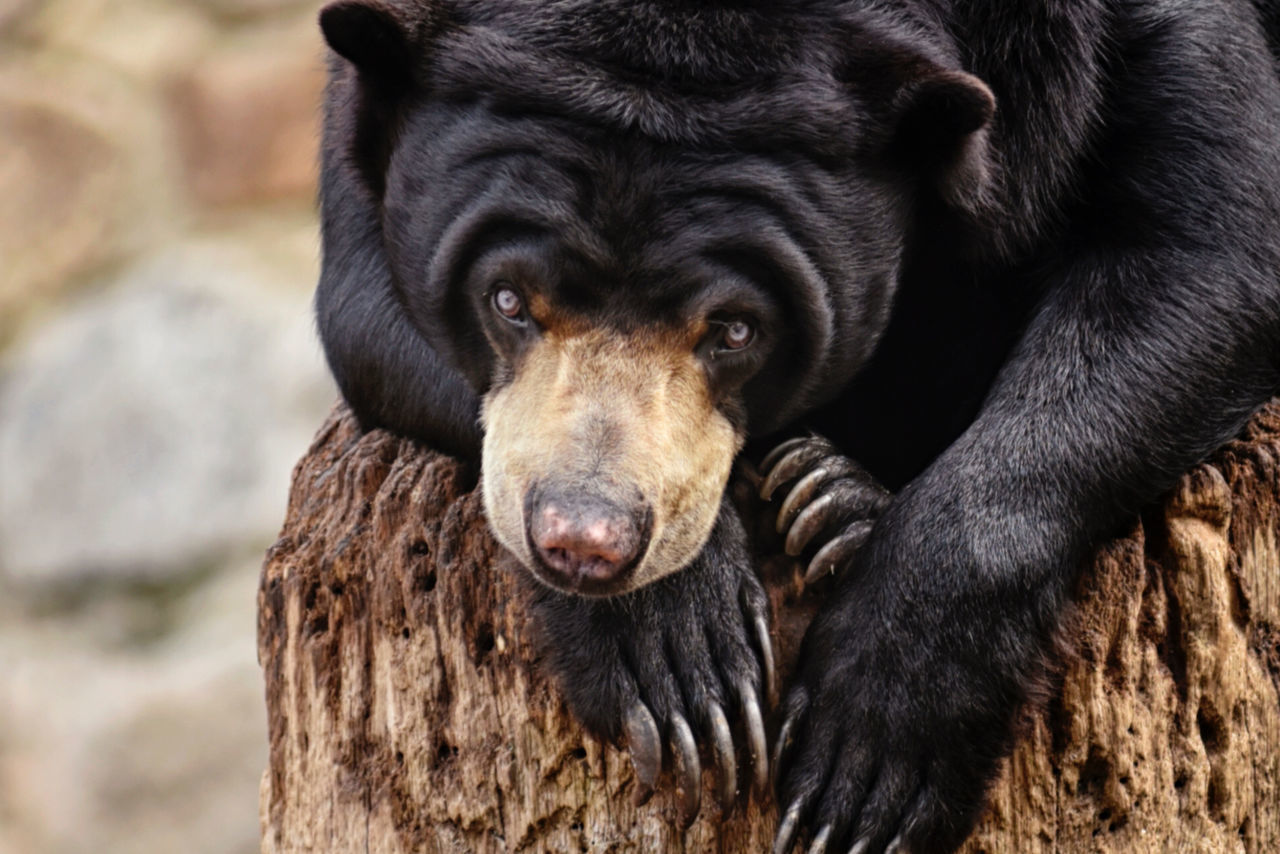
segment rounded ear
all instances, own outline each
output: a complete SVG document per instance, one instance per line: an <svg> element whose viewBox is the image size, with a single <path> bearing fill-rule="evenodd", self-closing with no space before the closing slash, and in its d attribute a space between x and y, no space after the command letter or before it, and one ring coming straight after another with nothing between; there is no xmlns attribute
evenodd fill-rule
<svg viewBox="0 0 1280 854"><path fill-rule="evenodd" d="M390 6L380 0L336 0L322 9L319 18L320 27L327 42L333 51L353 64L361 71L379 77L391 78L409 73L413 58L413 44L415 40L410 25Z"/></svg>
<svg viewBox="0 0 1280 854"><path fill-rule="evenodd" d="M977 77L962 71L933 67L905 83L899 90L895 99L896 128L892 138L892 149L915 169L924 169L934 176L944 200L960 207L970 207L986 186L990 174L988 131L996 110L995 98L989 87Z"/></svg>

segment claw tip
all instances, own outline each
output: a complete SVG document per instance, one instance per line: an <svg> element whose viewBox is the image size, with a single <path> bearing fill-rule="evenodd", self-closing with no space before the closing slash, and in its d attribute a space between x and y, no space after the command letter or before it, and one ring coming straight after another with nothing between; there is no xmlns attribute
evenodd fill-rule
<svg viewBox="0 0 1280 854"><path fill-rule="evenodd" d="M795 804L787 810L779 827L773 849L773 854L786 854L791 850L799 820L799 804Z"/></svg>
<svg viewBox="0 0 1280 854"><path fill-rule="evenodd" d="M806 854L825 854L832 831L832 825L826 824L813 839L809 848Z"/></svg>

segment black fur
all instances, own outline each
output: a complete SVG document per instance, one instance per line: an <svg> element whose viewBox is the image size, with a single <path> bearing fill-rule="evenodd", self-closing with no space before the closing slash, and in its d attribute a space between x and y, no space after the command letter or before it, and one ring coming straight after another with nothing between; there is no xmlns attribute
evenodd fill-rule
<svg viewBox="0 0 1280 854"><path fill-rule="evenodd" d="M1269 0L1038 0L901 0L460 2L399 6L401 54L414 60L400 76L335 60L328 100L323 184L324 266L317 302L326 351L344 392L361 418L475 457L479 395L502 376L478 318L475 261L512 252L538 267L553 298L619 326L687 316L697 295L762 304L762 362L745 384L725 386L726 406L741 406L757 443L785 429L816 428L899 492L808 634L801 677L785 706L796 722L779 796L812 831L830 825L831 851L865 838L876 852L900 835L908 850L947 850L967 833L1082 562L1092 546L1236 431L1280 385L1280 100L1275 57L1280 7ZM736 611L744 579L715 554L729 519L700 563L663 584L682 592L640 591L626 608L563 601L539 606L556 635L586 644L605 609L663 639L710 631L712 648L744 646ZM617 733L618 685L634 679L654 698L673 679L670 662L634 652L626 665L564 649L555 660L587 671L565 677L572 707L604 732ZM720 684L702 662L680 683L685 701ZM338 47L360 61L359 32ZM702 612L677 604L710 595Z"/></svg>

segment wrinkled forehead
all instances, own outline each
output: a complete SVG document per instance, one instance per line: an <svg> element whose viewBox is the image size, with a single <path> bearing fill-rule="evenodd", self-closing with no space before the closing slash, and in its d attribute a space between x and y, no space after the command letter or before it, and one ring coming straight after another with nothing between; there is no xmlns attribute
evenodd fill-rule
<svg viewBox="0 0 1280 854"><path fill-rule="evenodd" d="M754 291L765 300L772 299L762 283L806 276L805 270L777 268L806 264L790 236L808 209L794 180L796 165L769 155L706 151L548 115L505 112L480 101L425 110L408 120L431 126L431 132L408 132L388 176L386 229L396 256L406 245L434 251L424 277L448 287L484 261L498 278L513 265L560 299L585 309L608 308L611 301L631 314L642 304L657 314L675 314L699 301L722 301L728 292Z"/></svg>
<svg viewBox="0 0 1280 854"><path fill-rule="evenodd" d="M845 155L856 137L859 117L839 77L839 25L805 15L806 2L708 4L673 2L600 3L594 0L457 3L449 26L439 35L431 62L431 87L440 97L463 99L483 96L498 108L559 115L613 130L644 135L656 141L696 147L799 147L821 157Z"/></svg>

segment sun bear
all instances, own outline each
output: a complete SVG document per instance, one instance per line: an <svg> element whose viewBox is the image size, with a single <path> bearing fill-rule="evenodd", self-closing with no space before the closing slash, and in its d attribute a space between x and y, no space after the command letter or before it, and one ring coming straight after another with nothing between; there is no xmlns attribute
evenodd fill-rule
<svg viewBox="0 0 1280 854"><path fill-rule="evenodd" d="M486 510L496 537L539 582L532 609L552 647L549 662L572 712L598 735L628 742L644 797L670 756L683 783L685 817L697 813L701 758L712 757L726 803L745 782L777 778L780 853L805 837L814 851L950 850L970 831L998 762L1009 750L1013 715L1041 674L1067 598L1088 551L1238 429L1280 385L1280 86L1275 58L1277 3L1036 0L709 0L338 0L320 14L331 55L322 160L323 264L316 305L326 355L343 393L365 426L389 428L478 463ZM787 548L827 581L769 750L764 725L773 676L767 605L727 483L741 459L758 463Z"/></svg>

